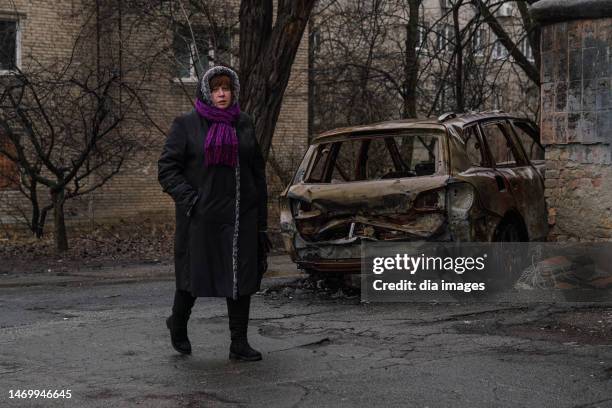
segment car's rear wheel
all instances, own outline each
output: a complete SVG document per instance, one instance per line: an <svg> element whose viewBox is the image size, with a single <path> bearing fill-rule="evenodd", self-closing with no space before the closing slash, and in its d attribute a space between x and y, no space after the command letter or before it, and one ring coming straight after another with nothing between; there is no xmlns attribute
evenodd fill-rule
<svg viewBox="0 0 612 408"><path fill-rule="evenodd" d="M494 241L499 242L519 242L523 241L522 233L521 229L516 223L510 222L503 222L498 228L495 234Z"/></svg>
<svg viewBox="0 0 612 408"><path fill-rule="evenodd" d="M494 278L495 282L491 282L492 286L496 286L500 289L504 290L512 287L521 276L525 268L528 264L523 250L517 245L510 245L504 246L501 252L500 267L504 269L496 272L499 275ZM519 220L510 219L501 223L498 227L494 237L494 241L502 243L506 242L511 243L523 242L527 240L525 229Z"/></svg>

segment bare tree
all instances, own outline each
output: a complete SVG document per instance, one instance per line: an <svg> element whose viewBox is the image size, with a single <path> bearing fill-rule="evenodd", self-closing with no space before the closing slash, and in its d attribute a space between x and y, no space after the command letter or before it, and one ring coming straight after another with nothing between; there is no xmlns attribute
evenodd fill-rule
<svg viewBox="0 0 612 408"><path fill-rule="evenodd" d="M195 63L195 75L198 79L209 66L220 64L229 65L231 60L238 60L241 85L241 108L253 116L255 132L265 159L269 159L273 136L294 60L307 25L315 0L284 1L280 0L275 5L272 0L259 1L249 0L242 0L237 14L233 4L220 0L171 0L165 2L164 13L147 12L148 16L156 16L159 21L164 21L183 42L193 45L189 47L189 59ZM232 41L225 41L227 33L231 39L238 37L239 46L225 49ZM193 84L189 83L182 88L189 93ZM280 163L271 163L273 169L281 169ZM222 54L226 58L217 58Z"/></svg>
<svg viewBox="0 0 612 408"><path fill-rule="evenodd" d="M126 162L133 157L138 147L146 146L148 137L142 126L147 120L146 107L142 104L143 94L139 94L139 81L128 76L142 67L126 67L108 55L113 42L104 32L117 10L102 7L100 2L96 1L84 10L84 20L75 37L72 50L66 57L50 62L39 61L32 55L28 55L28 66L22 69L15 67L10 75L3 75L0 94L0 131L6 142L0 144L0 155L9 160L17 171L12 174L4 174L29 202L29 212L16 203L17 210L27 225L38 237L42 236L48 212L53 212L55 246L58 251L68 250L68 240L65 221L65 205L67 201L88 194L104 185L120 172ZM142 129L137 139L130 134L137 128ZM97 51L91 55L83 50L92 48ZM49 193L50 200L41 195L41 190Z"/></svg>
<svg viewBox="0 0 612 408"><path fill-rule="evenodd" d="M508 51L512 57L525 73L536 85L540 84L538 65L531 61L521 52L517 42L513 40L512 36L505 30L503 26L494 15L494 9L498 9L505 3L510 3L506 0L490 4L482 0L472 0L474 5L478 8L484 19L501 43ZM536 25L531 19L527 10L526 4L530 4L535 1L523 1L511 2L518 4L523 24L526 30L525 36L529 39L530 44L535 56L535 61L539 61L539 46ZM523 36L518 40L523 40Z"/></svg>
<svg viewBox="0 0 612 408"><path fill-rule="evenodd" d="M521 61L533 65L524 43L525 38L531 41L535 25L529 22L525 2L519 2L519 13L497 12L508 1L486 2L487 14L474 5L473 1L457 0L430 2L411 0L357 0L349 2L344 0L321 0L315 12L313 28L318 38L318 50L314 51L312 68L314 107L316 130L400 117L428 116L450 110L460 112L477 109L501 107L502 98L508 93L508 82L535 101L533 93L538 91ZM512 53L491 27L492 17L511 42ZM532 109L518 95L514 97L518 108L530 114L537 114L537 108ZM364 115L360 109L372 114ZM329 87L334 92L324 92ZM508 52L500 52L500 46Z"/></svg>
<svg viewBox="0 0 612 408"><path fill-rule="evenodd" d="M314 4L316 0L297 0L293 1L281 0L277 2L276 20L272 25L273 0L242 0L240 8L240 65L241 93L240 97L244 110L250 113L254 119L255 130L264 158L268 158L274 131L294 60Z"/></svg>
<svg viewBox="0 0 612 408"><path fill-rule="evenodd" d="M405 54L404 73L404 85L402 90L404 95L403 99L404 103L403 114L403 118L417 118L417 96L416 92L417 86L419 66L419 61L417 53L417 49L422 45L419 42L419 28L420 8L423 0L408 0L408 21L406 27Z"/></svg>

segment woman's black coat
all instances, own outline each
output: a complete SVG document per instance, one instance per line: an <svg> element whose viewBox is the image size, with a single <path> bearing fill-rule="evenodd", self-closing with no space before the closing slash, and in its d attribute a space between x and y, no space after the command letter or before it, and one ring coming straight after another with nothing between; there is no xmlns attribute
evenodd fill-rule
<svg viewBox="0 0 612 408"><path fill-rule="evenodd" d="M175 271L177 289L189 291L195 296L234 297L252 294L259 290L261 281L257 266L258 230L265 230L267 226L267 190L265 174L265 164L255 137L253 123L247 114L241 113L235 127L239 142L239 166L235 169L228 166L217 166L205 167L203 150L208 127L208 122L195 111L178 117L173 122L158 164L158 179L164 191L171 195L176 204ZM235 216L238 207L239 217Z"/></svg>

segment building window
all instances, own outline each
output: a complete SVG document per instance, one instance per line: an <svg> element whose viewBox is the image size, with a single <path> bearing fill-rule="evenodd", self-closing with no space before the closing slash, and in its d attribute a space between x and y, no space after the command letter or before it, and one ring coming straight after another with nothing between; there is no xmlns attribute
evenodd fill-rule
<svg viewBox="0 0 612 408"><path fill-rule="evenodd" d="M503 110L503 96L498 89L494 89L493 100L493 109L496 110Z"/></svg>
<svg viewBox="0 0 612 408"><path fill-rule="evenodd" d="M15 20L0 20L0 74L4 73L8 73L13 71L20 66L20 33L19 22Z"/></svg>
<svg viewBox="0 0 612 408"><path fill-rule="evenodd" d="M423 3L421 1L418 11L417 41L416 51L423 50L423 51L427 50L427 39L430 28L428 23L425 19L425 11Z"/></svg>
<svg viewBox="0 0 612 408"><path fill-rule="evenodd" d="M472 49L475 56L483 56L484 52L485 30L483 29L476 29L474 32L472 39Z"/></svg>
<svg viewBox="0 0 612 408"><path fill-rule="evenodd" d="M443 52L448 52L452 50L453 26L446 24L442 28L437 34L436 41L436 50Z"/></svg>
<svg viewBox="0 0 612 408"><path fill-rule="evenodd" d="M534 60L533 52L528 40L528 38L525 38L521 41L520 46L520 50L521 52L528 60L533 62Z"/></svg>
<svg viewBox="0 0 612 408"><path fill-rule="evenodd" d="M427 23L419 23L417 30L417 51L420 50L427 50L427 34L429 29L426 24Z"/></svg>
<svg viewBox="0 0 612 408"><path fill-rule="evenodd" d="M453 6L451 2L451 0L440 0L440 5L442 12L448 12Z"/></svg>
<svg viewBox="0 0 612 408"><path fill-rule="evenodd" d="M498 40L496 40L494 44L493 49L492 57L495 59L502 59L506 58L508 54L507 50L503 44Z"/></svg>
<svg viewBox="0 0 612 408"><path fill-rule="evenodd" d="M498 7L494 14L498 17L511 17L513 14L513 7L512 3L508 2L505 2Z"/></svg>
<svg viewBox="0 0 612 408"><path fill-rule="evenodd" d="M197 26L193 26L191 30L187 29L178 29L174 36L173 49L176 61L176 66L175 77L183 81L197 81L204 71L213 66L221 64L226 65L232 65L231 44L231 33L229 29L223 29L214 34L203 27Z"/></svg>

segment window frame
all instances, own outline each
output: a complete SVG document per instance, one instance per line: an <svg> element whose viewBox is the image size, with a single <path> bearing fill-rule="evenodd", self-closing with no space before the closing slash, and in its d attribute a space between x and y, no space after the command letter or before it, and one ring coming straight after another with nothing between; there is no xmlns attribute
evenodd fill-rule
<svg viewBox="0 0 612 408"><path fill-rule="evenodd" d="M22 36L22 19L18 16L4 16L0 15L0 21L9 22L15 22L15 69L0 69L0 76L15 74L18 70L21 70L22 64L22 54L21 50Z"/></svg>
<svg viewBox="0 0 612 408"><path fill-rule="evenodd" d="M502 60L508 58L509 54L508 50L506 48L501 42L498 38L497 38L493 44L492 53L492 58L495 60Z"/></svg>
<svg viewBox="0 0 612 408"><path fill-rule="evenodd" d="M495 17L512 17L514 12L514 7L511 1L506 1L501 4L497 8L494 13Z"/></svg>
<svg viewBox="0 0 612 408"><path fill-rule="evenodd" d="M451 1L449 0L439 0L440 4L440 8L443 13L445 13L452 9L453 5Z"/></svg>
<svg viewBox="0 0 612 408"><path fill-rule="evenodd" d="M472 48L473 55L479 57L484 57L484 38L486 35L486 30L479 27L475 29L471 44Z"/></svg>
<svg viewBox="0 0 612 408"><path fill-rule="evenodd" d="M484 135L478 123L474 123L467 126L463 129L462 134L462 139L465 144L466 142L465 135L468 130L474 128L476 136L481 145L481 149L480 149L482 157L482 163L479 165L474 165L473 163L469 163L471 168L493 168L493 162L492 157L489 152L485 141L484 140ZM467 153L467 143L466 145L466 156L469 161L469 157Z"/></svg>
<svg viewBox="0 0 612 408"><path fill-rule="evenodd" d="M316 150L311 158L303 179L304 184L322 184L326 185L350 183L357 183L396 179L410 179L424 177L431 177L449 174L444 144L447 136L443 130L431 129L420 129L425 131L430 131L432 137L437 137L438 141L435 146L437 155L436 169L433 174L419 176L401 177L385 179L366 179L343 181L340 183L331 183L331 179L333 172L336 167L336 161L341 148L342 143L349 142L361 142L359 146L359 155L357 165L355 169L351 169L353 177L357 177L357 172L363 172L367 165L367 159L364 167L363 158L363 154L367 155L369 151L369 143L365 152L364 149L364 142L376 139L383 139L393 162L394 166L397 166L396 160L396 156L400 152L394 152L389 146L386 139L400 137L408 131L407 135L414 131L419 129L402 129L396 132L390 132L383 135L349 137L338 140L322 141L314 145ZM311 180L312 174L320 159L319 150L326 146L331 150L328 154L322 170L323 176L321 180L330 180L328 181L315 181Z"/></svg>
<svg viewBox="0 0 612 408"><path fill-rule="evenodd" d="M528 61L533 62L535 61L533 51L529 43L529 39L526 35L521 41L519 45L520 52L526 57Z"/></svg>
<svg viewBox="0 0 612 408"><path fill-rule="evenodd" d="M517 142L513 133L510 129L511 126L506 118L496 118L489 120L483 121L479 123L480 130L482 134L490 160L491 168L512 168L524 166L528 166L531 162L526 158L522 149L517 146ZM503 135L511 150L515 160L514 164L510 165L498 165L492 152L489 141L489 137L485 131L485 127L492 125L499 126Z"/></svg>
<svg viewBox="0 0 612 408"><path fill-rule="evenodd" d="M511 128L516 140L526 159L529 163L533 163L534 160L545 160L545 149L542 145L539 139L539 129L531 121L523 119L517 118L512 118L508 120L509 124L509 128ZM520 128L514 123L516 122L524 123L533 130L537 138L532 135L528 132L525 132L542 151L544 154L544 158L540 159L531 159L530 155L527 151L518 134L517 128Z"/></svg>
<svg viewBox="0 0 612 408"><path fill-rule="evenodd" d="M194 59L197 51L205 51L203 50L198 50L196 41L192 38L190 33L188 46L189 48L189 77L179 77L175 71L174 80L176 82L198 83L199 79L196 67L198 65ZM204 38L206 41L207 46L206 53L207 66L202 66L203 73L218 64L215 58L215 47L210 34L210 28L203 25L198 26L194 26L197 30L197 34L205 34ZM233 37L234 31L229 27L220 27L220 32L227 30L228 40L229 65L234 65L234 56L232 52ZM173 52L176 58L175 48L173 43ZM173 35L177 35L176 31Z"/></svg>
<svg viewBox="0 0 612 408"><path fill-rule="evenodd" d="M427 45L429 31L429 27L425 21L423 21L418 23L417 28L417 45L415 49L417 53L420 51L427 52L428 48L428 43Z"/></svg>
<svg viewBox="0 0 612 408"><path fill-rule="evenodd" d="M450 40L454 34L454 27L449 24L444 24L442 28L441 32L436 32L436 51L445 53L452 52L451 48L453 45Z"/></svg>

